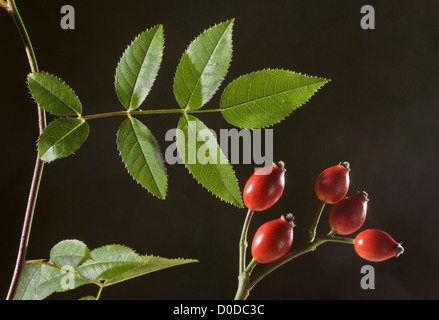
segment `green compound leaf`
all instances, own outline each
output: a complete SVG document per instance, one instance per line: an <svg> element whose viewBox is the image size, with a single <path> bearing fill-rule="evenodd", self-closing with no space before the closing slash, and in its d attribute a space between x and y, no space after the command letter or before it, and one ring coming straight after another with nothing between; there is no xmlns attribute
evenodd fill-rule
<svg viewBox="0 0 439 320"><path fill-rule="evenodd" d="M75 268L87 260L91 258L89 250L86 245L82 242L77 240L65 240L60 242L51 249L50 254L50 259L53 264L58 267L61 268L68 266Z"/></svg>
<svg viewBox="0 0 439 320"><path fill-rule="evenodd" d="M121 124L117 134L117 146L123 161L130 175L141 185L154 195L161 199L166 198L167 184L167 175L163 157L161 153L159 144L149 129L141 122L133 117L130 117Z"/></svg>
<svg viewBox="0 0 439 320"><path fill-rule="evenodd" d="M31 261L24 269L14 297L15 300L41 300L56 292L62 292L74 289L85 284L94 284L103 287L111 285L143 275L171 267L199 261L192 259L169 259L146 255L142 256L126 246L118 245L109 245L98 248L89 252L85 244L77 240L66 240L60 242L51 249L51 259L60 265L66 263L62 268L52 262L44 262L40 260ZM94 296L85 296L80 300L96 300Z"/></svg>
<svg viewBox="0 0 439 320"><path fill-rule="evenodd" d="M60 158L68 156L76 151L84 142L87 138L89 133L89 127L87 123L81 119L65 118L61 118L53 121L44 129L38 140L38 152L41 159L46 162L50 162Z"/></svg>
<svg viewBox="0 0 439 320"><path fill-rule="evenodd" d="M281 121L293 111L308 101L310 97L330 80L322 78L308 76L285 70L265 70L259 71L242 76L230 83L224 91L221 97L220 106L222 110L222 114L226 121L235 126L249 129L262 128L270 126Z"/></svg>
<svg viewBox="0 0 439 320"><path fill-rule="evenodd" d="M178 126L176 141L177 145L177 151L184 162L186 167L196 180L204 186L208 190L221 199L238 207L243 207L242 198L237 179L232 167L223 153L214 136L208 127L194 116L188 115L181 117Z"/></svg>
<svg viewBox="0 0 439 320"><path fill-rule="evenodd" d="M212 27L204 32L193 41L183 55L178 66L174 80L174 94L180 107L189 110L195 110L200 108L210 100L217 90L227 73L232 57L232 35L233 19Z"/></svg>
<svg viewBox="0 0 439 320"><path fill-rule="evenodd" d="M81 115L82 111L82 106L79 99L75 93L65 82L53 75L45 72L30 73L27 80L31 95L40 107L51 114L59 116L70 116Z"/></svg>
<svg viewBox="0 0 439 320"><path fill-rule="evenodd" d="M163 26L159 25L140 34L129 46L124 53L116 69L115 82L115 89L119 99L123 106L129 110L135 110L141 105L147 96L156 78L162 59L164 44Z"/></svg>

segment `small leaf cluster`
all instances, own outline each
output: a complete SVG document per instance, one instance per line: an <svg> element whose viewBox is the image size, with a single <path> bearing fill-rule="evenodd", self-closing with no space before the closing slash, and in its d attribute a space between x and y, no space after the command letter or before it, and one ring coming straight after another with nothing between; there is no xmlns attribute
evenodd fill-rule
<svg viewBox="0 0 439 320"><path fill-rule="evenodd" d="M107 245L90 251L84 243L78 240L64 240L55 245L51 250L49 263L44 260L29 261L23 271L14 299L19 300L42 300L56 292L63 292L74 289L87 284L94 284L101 288L116 284L130 279L164 269L189 263L197 262L197 260L189 259L170 259L147 255L140 255L128 247L120 245ZM83 300L94 300L98 297L88 296Z"/></svg>
<svg viewBox="0 0 439 320"><path fill-rule="evenodd" d="M197 181L215 196L238 207L243 207L240 189L233 168L219 146L213 134L205 136L205 141L198 141L197 137L200 132L207 132L208 126L195 116L212 98L219 89L227 74L232 58L232 35L234 20L232 19L207 29L192 41L183 54L176 69L173 86L174 96L180 108L181 117L177 125L180 133L176 138L177 150L188 170ZM124 52L115 72L115 91L120 102L125 109L120 114L128 117L120 126L117 133L117 147L125 167L134 180L156 197L165 199L167 192L168 178L164 159L158 141L145 123L137 119L137 115L154 113L140 110L156 79L162 60L164 48L164 34L162 24L143 32L134 39ZM282 69L266 69L244 75L229 83L221 94L220 107L214 111L220 112L225 120L232 125L241 128L252 129L269 127L281 121L299 107L308 101L328 80L323 78L313 77ZM59 78L48 73L41 72L28 75L28 84L31 94L37 103L46 111L58 117L45 128L38 141L38 151L42 161L49 162L71 155L83 144L89 135L88 117L82 116L82 104L73 90ZM206 143L218 161L206 161L201 163L195 155L206 150ZM191 156L196 161L187 161Z"/></svg>

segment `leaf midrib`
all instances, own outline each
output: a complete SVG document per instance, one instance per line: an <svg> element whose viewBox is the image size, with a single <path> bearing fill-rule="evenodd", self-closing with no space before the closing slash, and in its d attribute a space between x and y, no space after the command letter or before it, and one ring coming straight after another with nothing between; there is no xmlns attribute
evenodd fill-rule
<svg viewBox="0 0 439 320"><path fill-rule="evenodd" d="M81 113L77 111L68 103L63 100L59 97L52 91L50 90L39 82L34 78L31 78L33 81L43 89L48 92L59 101L69 108L70 109L77 115L80 116L81 114Z"/></svg>
<svg viewBox="0 0 439 320"><path fill-rule="evenodd" d="M86 123L85 121L81 121L81 123L80 123L71 130L69 131L54 143L52 143L50 148L49 148L40 156L41 158L50 150L61 141L64 139L74 131L78 129L80 127Z"/></svg>
<svg viewBox="0 0 439 320"><path fill-rule="evenodd" d="M239 205L241 203L241 199L237 199L226 184L223 183L223 185L235 201L235 203ZM210 163L207 163L203 165L209 164L218 179L219 180L223 182L223 180L221 176L216 169L216 166L211 165ZM186 115L184 116L183 116L186 122L186 124L188 135L189 137L189 128L188 119ZM196 150L198 150L198 147L201 145L197 139L196 140L197 147ZM223 152L222 151L219 147L219 152ZM186 162L185 165L187 165Z"/></svg>
<svg viewBox="0 0 439 320"><path fill-rule="evenodd" d="M192 90L189 98L184 109L186 112L189 107L189 104L195 92L195 90L200 82L205 70L207 66L211 60L216 51L219 46L219 44L223 38L226 33L229 29L232 24L232 21L230 21L228 26L225 29L221 35L220 39L218 40L216 45L209 58L205 64L197 80L197 82L195 86L194 86Z"/></svg>
<svg viewBox="0 0 439 320"><path fill-rule="evenodd" d="M152 179L157 190L161 197L163 198L164 196L156 180L156 178L150 166L146 157L144 149L143 149L136 131L133 124L132 119L133 118L129 117L129 122L136 139L136 141L141 151L142 156L144 159L147 167L153 179Z"/></svg>
<svg viewBox="0 0 439 320"><path fill-rule="evenodd" d="M152 44L156 37L157 33L161 28L158 26L155 31L150 43L149 44L142 61L139 71L136 76L136 79L133 86L131 91L129 105L128 109L131 110L132 110L132 105L134 97L134 93L137 86L137 84L139 80L141 71L144 65L150 49Z"/></svg>
<svg viewBox="0 0 439 320"><path fill-rule="evenodd" d="M283 91L278 92L261 97L252 99L249 100L241 103L226 107L224 107L220 106L221 111L226 110L232 109L247 104L257 101L266 99L278 95L285 94L292 91L302 88L321 83L325 83L329 81L325 79L321 79L323 80L312 83L296 87Z"/></svg>

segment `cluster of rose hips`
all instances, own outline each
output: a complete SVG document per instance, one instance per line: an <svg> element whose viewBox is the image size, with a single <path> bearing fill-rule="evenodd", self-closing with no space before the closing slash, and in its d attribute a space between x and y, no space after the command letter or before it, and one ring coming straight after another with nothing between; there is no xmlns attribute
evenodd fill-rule
<svg viewBox="0 0 439 320"><path fill-rule="evenodd" d="M315 191L318 198L324 204L333 204L329 217L329 224L332 230L329 234L333 236L337 234L346 235L356 232L363 224L366 218L367 204L369 200L366 192L360 192L346 198L350 182L349 176L350 166L348 162L342 162L337 165L326 169L318 177L315 184ZM251 250L253 258L260 263L269 263L277 260L286 254L291 248L293 241L294 218L292 214L288 214L264 224L257 230L253 239ZM283 162L278 162L270 167L259 169L251 176L244 187L243 198L246 207L254 211L264 211L276 203L283 193L285 182L285 174L286 170ZM354 243L355 250L359 256L366 260L376 262L399 256L403 251L403 247L385 232L377 229L369 229L359 233L355 238Z"/></svg>

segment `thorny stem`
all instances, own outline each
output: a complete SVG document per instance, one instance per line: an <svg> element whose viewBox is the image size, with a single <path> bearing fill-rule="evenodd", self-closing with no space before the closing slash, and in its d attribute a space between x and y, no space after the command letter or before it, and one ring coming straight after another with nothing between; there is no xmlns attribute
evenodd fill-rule
<svg viewBox="0 0 439 320"><path fill-rule="evenodd" d="M37 156L28 199L25 214L16 263L8 294L6 299L9 300L13 299L20 275L25 263L25 258L29 240L32 222L41 179L43 171L44 164L37 154ZM0 1L0 5L6 9L11 16L15 23L25 48L31 72L38 72L39 70L37 60L33 49L32 44L24 24L15 3L15 0L8 0L6 7L4 1ZM46 116L44 111L37 105L39 134L41 133L46 125Z"/></svg>

